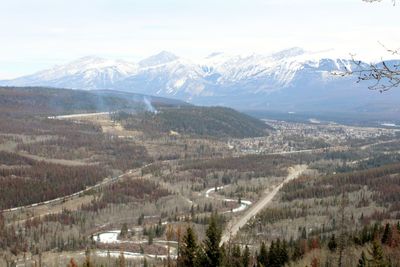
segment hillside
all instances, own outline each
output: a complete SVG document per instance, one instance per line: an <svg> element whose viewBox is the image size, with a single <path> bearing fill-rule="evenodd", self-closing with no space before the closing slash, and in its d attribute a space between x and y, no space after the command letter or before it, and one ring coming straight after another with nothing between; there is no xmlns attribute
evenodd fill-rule
<svg viewBox="0 0 400 267"><path fill-rule="evenodd" d="M147 112L135 115L130 115L126 113L119 113L115 115L115 119L121 121L127 129L139 129L149 134L166 133L173 131L182 134L201 136L226 137L240 138L261 136L265 135L267 129L273 129L259 120L229 108L217 107L191 107L187 106L178 108L165 108L156 113Z"/></svg>
<svg viewBox="0 0 400 267"><path fill-rule="evenodd" d="M96 112L113 111L122 109L135 110L139 110L148 109L147 105L162 106L188 105L181 101L158 97L154 97L138 94L106 90L90 91L63 89L48 88L40 87L0 87L0 109L2 113L23 114L40 114L44 115L51 114L66 114L75 113Z"/></svg>

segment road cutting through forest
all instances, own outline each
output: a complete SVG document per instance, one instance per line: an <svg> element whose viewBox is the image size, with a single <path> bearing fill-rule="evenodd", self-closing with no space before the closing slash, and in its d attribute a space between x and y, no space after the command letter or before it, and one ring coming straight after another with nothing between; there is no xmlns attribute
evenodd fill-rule
<svg viewBox="0 0 400 267"><path fill-rule="evenodd" d="M249 208L243 215L236 219L234 218L229 222L222 236L221 240L221 244L228 242L230 238L235 236L240 229L247 224L249 220L250 220L259 213L262 209L266 207L276 195L283 186L283 185L292 180L296 178L300 175L307 169L307 165L298 165L288 168L288 174L284 181L277 186L271 191L265 192L265 195L258 201Z"/></svg>

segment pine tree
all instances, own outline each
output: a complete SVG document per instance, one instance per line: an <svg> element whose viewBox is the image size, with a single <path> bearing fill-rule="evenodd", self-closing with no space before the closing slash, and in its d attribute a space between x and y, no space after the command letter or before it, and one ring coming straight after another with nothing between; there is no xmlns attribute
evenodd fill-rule
<svg viewBox="0 0 400 267"><path fill-rule="evenodd" d="M141 214L138 219L138 225L142 225L144 220L144 214Z"/></svg>
<svg viewBox="0 0 400 267"><path fill-rule="evenodd" d="M221 249L219 245L221 238L221 231L217 224L217 220L216 215L211 215L210 222L208 228L206 231L206 238L204 242L204 252L202 258L202 266L207 267L216 267L221 266L222 260L222 256Z"/></svg>
<svg viewBox="0 0 400 267"><path fill-rule="evenodd" d="M371 236L371 240L376 239L378 238L380 231L380 225L376 222L373 227Z"/></svg>
<svg viewBox="0 0 400 267"><path fill-rule="evenodd" d="M229 261L229 257L227 252L225 242L220 248L221 253L221 257L220 266L227 267L227 266L231 267L231 266L233 267L231 263L233 262Z"/></svg>
<svg viewBox="0 0 400 267"><path fill-rule="evenodd" d="M283 266L288 262L289 262L289 257L287 245L287 242L284 240L282 243L282 245L280 251L280 265Z"/></svg>
<svg viewBox="0 0 400 267"><path fill-rule="evenodd" d="M128 232L128 228L126 223L125 222L122 226L120 233L120 237L123 238L125 238L127 236Z"/></svg>
<svg viewBox="0 0 400 267"><path fill-rule="evenodd" d="M382 248L378 241L374 240L372 244L372 248L369 252L372 257L370 266L377 267L385 267L389 265L385 262L383 250Z"/></svg>
<svg viewBox="0 0 400 267"><path fill-rule="evenodd" d="M335 234L332 234L330 239L328 243L328 247L331 252L335 252L337 247L337 243L336 241Z"/></svg>
<svg viewBox="0 0 400 267"><path fill-rule="evenodd" d="M196 264L198 259L198 250L197 239L195 234L192 228L189 226L186 231L186 233L184 237L183 238L183 242L181 246L180 257L179 255L178 262L178 266L192 267L197 265Z"/></svg>
<svg viewBox="0 0 400 267"><path fill-rule="evenodd" d="M266 246L264 242L261 243L259 254L257 258L258 266L262 266L264 267L268 266L269 260L268 262L269 257L268 252Z"/></svg>
<svg viewBox="0 0 400 267"><path fill-rule="evenodd" d="M242 265L241 257L241 253L240 246L238 245L234 245L232 251L231 257L229 257L231 263L230 266L237 267L241 267Z"/></svg>
<svg viewBox="0 0 400 267"><path fill-rule="evenodd" d="M250 252L248 247L246 244L245 249L242 256L242 266L244 267L248 267L250 262Z"/></svg>
<svg viewBox="0 0 400 267"><path fill-rule="evenodd" d="M365 254L364 251L362 251L360 259L359 259L357 267L367 267L367 259Z"/></svg>
<svg viewBox="0 0 400 267"><path fill-rule="evenodd" d="M275 251L275 257L273 262L273 266L279 267L282 264L280 264L282 260L281 260L280 256L281 250L281 240L278 238L276 242Z"/></svg>
<svg viewBox="0 0 400 267"><path fill-rule="evenodd" d="M303 227L301 233L301 238L303 239L307 239L307 232L305 227Z"/></svg>
<svg viewBox="0 0 400 267"><path fill-rule="evenodd" d="M382 244L384 244L388 245L390 243L391 231L391 227L389 223L387 223L385 227L385 229L381 240Z"/></svg>
<svg viewBox="0 0 400 267"><path fill-rule="evenodd" d="M371 234L367 226L364 226L362 231L361 232L360 237L362 245L363 244L367 243L367 242L371 241Z"/></svg>
<svg viewBox="0 0 400 267"><path fill-rule="evenodd" d="M296 261L300 259L302 256L303 255L300 242L299 240L294 246L294 248L291 259L293 260L291 261Z"/></svg>
<svg viewBox="0 0 400 267"><path fill-rule="evenodd" d="M274 266L276 257L276 252L275 243L276 242L272 241L270 247L269 245L268 259L267 264L264 266Z"/></svg>
<svg viewBox="0 0 400 267"><path fill-rule="evenodd" d="M148 234L148 245L152 245L153 243L154 234L153 229L150 229L149 233Z"/></svg>

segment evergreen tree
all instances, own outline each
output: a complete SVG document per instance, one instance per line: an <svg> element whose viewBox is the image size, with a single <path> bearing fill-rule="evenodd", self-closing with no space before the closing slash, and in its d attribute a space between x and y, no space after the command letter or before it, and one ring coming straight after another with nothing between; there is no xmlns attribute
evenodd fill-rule
<svg viewBox="0 0 400 267"><path fill-rule="evenodd" d="M228 253L227 253L225 244L223 244L220 248L221 253L221 257L220 257L221 259L220 266L226 267L229 266L229 267L233 266L231 261L229 259Z"/></svg>
<svg viewBox="0 0 400 267"><path fill-rule="evenodd" d="M258 266L262 266L264 267L268 265L268 252L266 246L264 242L261 243L261 244L259 253L257 259Z"/></svg>
<svg viewBox="0 0 400 267"><path fill-rule="evenodd" d="M222 256L221 249L219 245L221 238L221 231L217 223L217 215L211 215L210 222L208 228L206 231L206 238L204 242L204 251L201 262L203 267L216 267L221 266L222 260Z"/></svg>
<svg viewBox="0 0 400 267"><path fill-rule="evenodd" d="M198 250L197 239L195 234L192 228L189 226L186 231L186 233L183 238L183 242L181 246L180 255L178 259L178 266L192 267L197 265L196 264L198 259Z"/></svg>
<svg viewBox="0 0 400 267"><path fill-rule="evenodd" d="M263 242L261 245L259 254L257 258L259 266L278 267L284 266L288 261L289 263L289 255L286 241L282 242L279 238L276 242L272 241L268 253ZM302 255L296 255L297 260Z"/></svg>
<svg viewBox="0 0 400 267"><path fill-rule="evenodd" d="M379 224L377 223L379 222L376 222L373 227L371 236L371 240L379 238L378 237L380 232L380 228L381 228Z"/></svg>
<svg viewBox="0 0 400 267"><path fill-rule="evenodd" d="M359 259L357 267L367 267L367 259L365 254L364 251L362 251L360 259Z"/></svg>
<svg viewBox="0 0 400 267"><path fill-rule="evenodd" d="M281 266L284 266L288 261L289 263L289 257L287 245L287 242L285 240L282 242L282 246L281 246L279 254L280 262L279 262Z"/></svg>
<svg viewBox="0 0 400 267"><path fill-rule="evenodd" d="M362 245L370 241L371 241L372 237L371 239L371 234L367 226L364 226L362 231L361 232L360 237L361 243Z"/></svg>
<svg viewBox="0 0 400 267"><path fill-rule="evenodd" d="M272 241L270 246L267 258L268 258L268 259L265 265L263 266L273 266L275 264L276 254L275 242L273 241Z"/></svg>
<svg viewBox="0 0 400 267"><path fill-rule="evenodd" d="M230 265L230 266L235 267L240 267L242 266L242 262L240 246L238 245L234 245L232 249L231 257L229 257Z"/></svg>
<svg viewBox="0 0 400 267"><path fill-rule="evenodd" d="M303 239L307 239L307 232L305 227L303 227L301 233L301 238Z"/></svg>
<svg viewBox="0 0 400 267"><path fill-rule="evenodd" d="M138 225L142 225L144 220L144 214L141 214L138 219Z"/></svg>
<svg viewBox="0 0 400 267"><path fill-rule="evenodd" d="M242 257L242 266L244 267L248 267L250 262L250 252L248 247L246 244Z"/></svg>
<svg viewBox="0 0 400 267"><path fill-rule="evenodd" d="M148 234L148 244L151 245L153 244L154 233L153 230L154 229L150 229L149 233Z"/></svg>
<svg viewBox="0 0 400 267"><path fill-rule="evenodd" d="M384 257L383 249L382 248L378 241L374 240L372 244L372 248L369 252L372 257L370 266L377 267L387 267L388 265L385 260Z"/></svg>
<svg viewBox="0 0 400 267"><path fill-rule="evenodd" d="M385 229L381 240L382 244L384 244L388 245L390 243L391 231L391 227L389 223L387 223L385 227Z"/></svg>
<svg viewBox="0 0 400 267"><path fill-rule="evenodd" d="M335 252L337 247L337 243L336 241L335 234L332 234L330 239L328 243L328 247L331 252Z"/></svg>
<svg viewBox="0 0 400 267"><path fill-rule="evenodd" d="M128 232L128 228L126 223L125 222L122 226L120 233L120 237L123 238L125 238L127 236Z"/></svg>
<svg viewBox="0 0 400 267"><path fill-rule="evenodd" d="M300 244L300 242L299 241L295 243L294 248L291 259L293 260L291 261L296 261L300 259L303 255Z"/></svg>

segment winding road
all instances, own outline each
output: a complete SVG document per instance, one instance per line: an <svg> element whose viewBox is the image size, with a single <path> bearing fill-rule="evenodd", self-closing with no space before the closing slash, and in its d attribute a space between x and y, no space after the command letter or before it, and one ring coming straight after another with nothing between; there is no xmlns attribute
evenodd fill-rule
<svg viewBox="0 0 400 267"><path fill-rule="evenodd" d="M242 211L252 204L252 202L247 200L241 200L239 207L232 209L233 210L223 212L223 214L226 213L234 213ZM211 198L210 193L215 192L215 187L208 189L205 194L206 199L207 198ZM220 199L226 202L238 202L238 200L225 198L224 199ZM221 186L216 188L218 189L216 190L220 190L228 186Z"/></svg>

